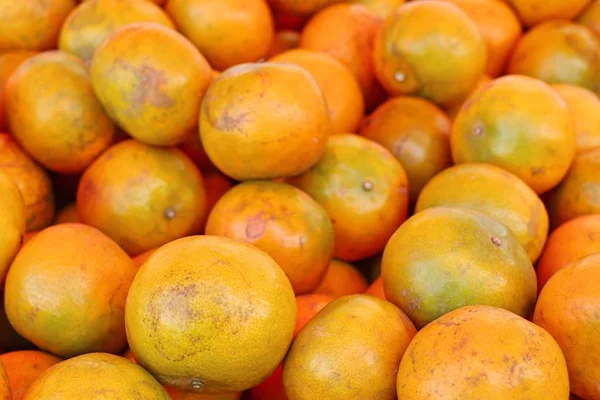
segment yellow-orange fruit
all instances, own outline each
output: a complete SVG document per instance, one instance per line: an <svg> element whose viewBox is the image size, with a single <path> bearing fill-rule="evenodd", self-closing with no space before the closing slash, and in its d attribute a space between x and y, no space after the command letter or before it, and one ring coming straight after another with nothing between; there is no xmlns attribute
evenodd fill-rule
<svg viewBox="0 0 600 400"><path fill-rule="evenodd" d="M16 351L3 354L0 357L0 361L4 364L12 396L12 400L22 400L25 394L33 382L46 370L61 361L59 358L43 352L34 350Z"/></svg>
<svg viewBox="0 0 600 400"><path fill-rule="evenodd" d="M34 51L20 50L12 51L0 54L0 131L6 131L7 127L6 124L4 92L7 81L15 70L25 61L39 53Z"/></svg>
<svg viewBox="0 0 600 400"><path fill-rule="evenodd" d="M532 26L542 22L554 19L561 19L566 20L571 19L579 14L591 1L591 0L504 0L507 3L513 7L522 22L527 26Z"/></svg>
<svg viewBox="0 0 600 400"><path fill-rule="evenodd" d="M576 18L576 22L588 28L595 34L600 37L600 0L591 0L590 5Z"/></svg>
<svg viewBox="0 0 600 400"><path fill-rule="evenodd" d="M325 276L313 293L328 295L336 298L348 295L364 293L367 288L367 281L360 271L352 265L342 261L336 260L332 260L328 268Z"/></svg>
<svg viewBox="0 0 600 400"><path fill-rule="evenodd" d="M600 146L600 100L596 94L582 87L564 84L556 84L551 86L559 94L567 104L573 118L575 126L576 138L576 149L578 153L584 152Z"/></svg>
<svg viewBox="0 0 600 400"><path fill-rule="evenodd" d="M300 37L300 33L294 30L283 29L276 32L272 42L266 55L266 59L273 57L286 51L294 49L298 47Z"/></svg>
<svg viewBox="0 0 600 400"><path fill-rule="evenodd" d="M75 201L65 206L59 211L57 212L54 220L53 225L64 223L77 223L81 222L77 213L76 205Z"/></svg>
<svg viewBox="0 0 600 400"><path fill-rule="evenodd" d="M304 17L309 16L328 6L344 0L273 0L269 0L269 2L275 10L294 16L302 16Z"/></svg>
<svg viewBox="0 0 600 400"><path fill-rule="evenodd" d="M12 400L12 397L6 372L3 364L1 360L0 363L0 400Z"/></svg>
<svg viewBox="0 0 600 400"><path fill-rule="evenodd" d="M12 180L2 172L0 172L0 202L0 221L2 221L2 229L0 229L0 286L1 288L10 265L20 248L22 240L26 227L26 209L18 188Z"/></svg>
<svg viewBox="0 0 600 400"><path fill-rule="evenodd" d="M484 74L480 79L475 87L468 95L449 104L445 105L445 108L447 112L449 117L453 120L455 119L463 105L464 105L471 96L479 90L484 88L488 83L492 81L492 78L489 76Z"/></svg>
<svg viewBox="0 0 600 400"><path fill-rule="evenodd" d="M380 276L369 286L365 293L365 294L377 297L383 300L387 300L384 289L382 276Z"/></svg>
<svg viewBox="0 0 600 400"><path fill-rule="evenodd" d="M352 3L356 3L360 4L364 6L372 12L382 19L386 19L399 7L408 0L351 0Z"/></svg>

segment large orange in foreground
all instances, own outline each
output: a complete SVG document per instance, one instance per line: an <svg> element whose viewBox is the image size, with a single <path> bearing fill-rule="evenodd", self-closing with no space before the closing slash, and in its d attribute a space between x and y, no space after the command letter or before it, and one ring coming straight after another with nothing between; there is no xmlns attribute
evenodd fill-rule
<svg viewBox="0 0 600 400"><path fill-rule="evenodd" d="M527 26L532 26L542 22L554 19L559 19L566 20L571 19L579 14L592 0L503 0L513 7L522 22Z"/></svg>
<svg viewBox="0 0 600 400"><path fill-rule="evenodd" d="M3 193L0 197L0 221L2 221L2 229L0 229L0 288L4 281L10 265L20 248L23 236L26 229L26 211L25 206L17 185L6 175L0 171L0 193Z"/></svg>
<svg viewBox="0 0 600 400"><path fill-rule="evenodd" d="M62 360L44 352L33 350L28 351L16 351L3 354L0 357L0 361L4 363L12 396L12 400L21 400L33 382L38 379L41 374L46 370Z"/></svg>
<svg viewBox="0 0 600 400"><path fill-rule="evenodd" d="M566 102L574 121L576 134L576 149L578 153L584 152L600 146L600 129L597 128L600 126L600 100L596 94L589 90L578 86L563 84L556 84L551 86Z"/></svg>

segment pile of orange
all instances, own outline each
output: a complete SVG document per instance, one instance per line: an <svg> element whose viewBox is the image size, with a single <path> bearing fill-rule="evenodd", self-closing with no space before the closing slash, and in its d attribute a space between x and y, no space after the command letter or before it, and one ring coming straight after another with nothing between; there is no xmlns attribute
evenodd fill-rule
<svg viewBox="0 0 600 400"><path fill-rule="evenodd" d="M466 400L471 399L600 400L600 0L0 0L0 400L150 399L163 400Z"/></svg>

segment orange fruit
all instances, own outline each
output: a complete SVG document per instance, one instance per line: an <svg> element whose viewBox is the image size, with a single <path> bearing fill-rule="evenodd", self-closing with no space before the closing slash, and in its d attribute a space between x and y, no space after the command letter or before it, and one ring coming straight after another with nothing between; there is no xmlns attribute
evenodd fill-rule
<svg viewBox="0 0 600 400"><path fill-rule="evenodd" d="M458 7L439 1L419 1L408 3L400 7L385 23L375 39L374 54L375 71L380 81L389 93L396 95L417 95L441 104L446 104L464 97L474 88L484 72L486 65L486 44L476 25Z"/></svg>
<svg viewBox="0 0 600 400"><path fill-rule="evenodd" d="M3 364L0 360L0 399L3 400L12 400L12 397L10 389L6 372Z"/></svg>
<svg viewBox="0 0 600 400"><path fill-rule="evenodd" d="M25 61L39 53L32 51L23 50L21 51L13 51L0 54L0 131L6 131L6 123L4 99L4 95L3 95L6 84L13 72Z"/></svg>
<svg viewBox="0 0 600 400"><path fill-rule="evenodd" d="M358 269L347 263L337 260L332 260L327 270L325 277L321 282L317 288L313 290L313 294L322 294L337 298L348 295L355 294L360 294L365 292L368 286L365 278Z"/></svg>
<svg viewBox="0 0 600 400"><path fill-rule="evenodd" d="M6 109L10 132L26 152L47 168L57 172L70 174L81 172L103 151L108 147L114 137L114 126L95 96L85 64L78 58L69 54L55 51L40 54L31 58L21 65L11 76L5 89ZM41 86L42 81L47 83Z"/></svg>
<svg viewBox="0 0 600 400"><path fill-rule="evenodd" d="M492 81L492 78L489 76L484 74L479 80L475 88L465 97L452 102L446 105L445 108L447 112L449 117L453 120L455 119L459 112L462 107L472 95L481 89L483 89L488 83Z"/></svg>
<svg viewBox="0 0 600 400"><path fill-rule="evenodd" d="M295 64L307 70L317 82L322 91L327 103L333 133L347 133L356 132L359 123L364 113L364 102L360 86L351 71L344 65L329 55L306 49L296 49L287 51L272 58L271 62Z"/></svg>
<svg viewBox="0 0 600 400"><path fill-rule="evenodd" d="M462 107L453 124L450 140L454 163L481 162L496 165L512 173L520 178L539 194L545 192L558 184L566 174L573 160L575 153L575 139L574 124L567 105L554 90L544 83L535 79L523 76L506 76L495 80L476 92Z"/></svg>
<svg viewBox="0 0 600 400"><path fill-rule="evenodd" d="M283 364L282 362L271 376L250 390L250 395L248 396L248 400L289 400L285 392L283 384Z"/></svg>
<svg viewBox="0 0 600 400"><path fill-rule="evenodd" d="M212 163L205 152L200 139L199 135L195 131L192 136L182 144L178 146L186 155L192 159L192 160L203 173L206 172L216 170L216 167Z"/></svg>
<svg viewBox="0 0 600 400"><path fill-rule="evenodd" d="M229 191L216 203L209 216L205 231L207 235L221 236L251 244L270 255L278 263L289 279L295 293L306 293L316 288L323 279L333 255L334 243L334 234L332 224L325 210L306 194L294 187L284 183L261 181L253 181L240 184Z"/></svg>
<svg viewBox="0 0 600 400"><path fill-rule="evenodd" d="M132 399L137 398L159 400L171 400L164 388L146 371L141 367L123 357L104 353L90 353L62 361L49 369L33 383L23 400L49 400L58 398L67 400L74 399L92 399L99 400Z"/></svg>
<svg viewBox="0 0 600 400"><path fill-rule="evenodd" d="M82 222L99 229L112 238L131 255L136 255L152 248L160 246L178 238L199 232L204 216L206 203L202 175L189 158L176 148L161 148L145 145L132 140L127 140L111 147L94 162L82 176L77 193L77 211Z"/></svg>
<svg viewBox="0 0 600 400"><path fill-rule="evenodd" d="M387 299L396 305L408 315L418 328L455 309L468 305L488 305L506 309L524 317L529 317L534 307L537 293L535 272L527 254L513 234L503 225L485 214L460 208L434 207L417 213L401 226L387 244L382 258L382 277Z"/></svg>
<svg viewBox="0 0 600 400"><path fill-rule="evenodd" d="M30 0L19 2L12 0L0 0L0 53L12 50L48 50L56 48L60 29L69 12L76 6L75 0Z"/></svg>
<svg viewBox="0 0 600 400"><path fill-rule="evenodd" d="M203 180L206 196L206 209L202 226L202 232L204 232L207 220L213 207L224 194L234 187L234 183L224 175L217 171L212 171L203 175Z"/></svg>
<svg viewBox="0 0 600 400"><path fill-rule="evenodd" d="M274 34L274 23L266 0L224 0L220 1L206 0L170 0L166 6L166 11L175 22L178 28L191 42L195 44L213 67L219 70L223 70L235 65L246 62L253 62L265 56L273 40Z"/></svg>
<svg viewBox="0 0 600 400"><path fill-rule="evenodd" d="M273 8L277 11L296 16L309 16L326 7L329 5L342 1L343 0L300 0L302 1L294 0L269 0L269 2Z"/></svg>
<svg viewBox="0 0 600 400"><path fill-rule="evenodd" d="M146 251L132 258L132 260L137 268L139 269L150 257L158 248L153 248L151 249Z"/></svg>
<svg viewBox="0 0 600 400"><path fill-rule="evenodd" d="M581 86L596 92L600 91L600 42L593 32L584 26L568 21L550 21L537 26L526 33L518 43L512 55L508 69L508 73L531 76L549 83L561 83Z"/></svg>
<svg viewBox="0 0 600 400"><path fill-rule="evenodd" d="M580 153L600 146L600 129L597 128L600 126L600 100L596 94L584 88L572 85L562 84L556 84L551 86L559 94L567 104L573 118L575 126L576 138L576 151Z"/></svg>
<svg viewBox="0 0 600 400"><path fill-rule="evenodd" d="M380 299L385 300L387 299L385 295L385 294L382 277L380 276L369 286L365 293L365 294L380 298Z"/></svg>
<svg viewBox="0 0 600 400"><path fill-rule="evenodd" d="M354 261L371 256L381 251L393 233L407 217L408 203L408 187L406 174L401 165L391 153L381 145L359 136L348 134L337 134L330 138L324 155L315 166L305 173L291 179L290 182L311 196L325 209L332 221L335 235L335 245L334 256L343 260Z"/></svg>
<svg viewBox="0 0 600 400"><path fill-rule="evenodd" d="M17 186L7 175L0 171L0 193L3 193L0 197L0 221L2 221L2 229L0 229L0 289L4 282L8 269L21 246L22 238L25 232L26 226L26 211L24 203Z"/></svg>
<svg viewBox="0 0 600 400"><path fill-rule="evenodd" d="M81 222L78 216L75 201L65 206L59 211L57 213L53 222L53 225L64 223L77 223Z"/></svg>
<svg viewBox="0 0 600 400"><path fill-rule="evenodd" d="M12 400L21 400L33 382L46 370L61 361L59 358L40 351L31 350L29 351L16 351L3 354L0 357L5 367L12 396Z"/></svg>
<svg viewBox="0 0 600 400"><path fill-rule="evenodd" d="M300 37L300 33L294 30L284 29L276 32L269 48L264 58L270 58L287 51L298 47Z"/></svg>
<svg viewBox="0 0 600 400"><path fill-rule="evenodd" d="M357 3L361 4L367 8L372 12L380 17L380 18L385 19L389 17L395 10L408 0L351 0L352 3Z"/></svg>
<svg viewBox="0 0 600 400"><path fill-rule="evenodd" d="M331 400L357 398L364 400L395 400L396 384L395 371L409 343L416 332L415 328L403 313L387 301L364 295L354 295L340 298L330 303L305 326L294 341L284 364L283 379L285 390L289 398L295 400Z"/></svg>
<svg viewBox="0 0 600 400"><path fill-rule="evenodd" d="M326 101L317 83L307 71L295 65L274 63L240 64L222 73L209 88L202 104L200 119L200 136L204 149L213 163L225 174L237 180L264 179L297 175L315 164L323 154L331 128Z"/></svg>
<svg viewBox="0 0 600 400"><path fill-rule="evenodd" d="M576 22L590 29L592 32L598 36L600 36L600 1L596 0L591 0L590 5L576 18Z"/></svg>
<svg viewBox="0 0 600 400"><path fill-rule="evenodd" d="M597 340L597 333L600 329L600 322L597 317L600 313L600 290L597 283L600 278L600 254L594 254L573 263L555 274L544 287L539 297L532 321L547 330L559 344L565 357L569 373L571 392L586 399L599 399L598 381L599 365L597 361L600 357L600 345Z"/></svg>
<svg viewBox="0 0 600 400"><path fill-rule="evenodd" d="M507 3L514 9L522 22L527 26L532 26L542 22L554 19L561 19L566 20L571 19L579 14L592 0L570 0L566 1L562 0L503 0Z"/></svg>
<svg viewBox="0 0 600 400"><path fill-rule="evenodd" d="M139 22L153 22L174 29L173 23L163 10L152 2L141 0L86 0L77 6L69 15L64 23L60 32L59 43L59 49L77 56L83 60L90 61L97 47L115 30L127 24Z"/></svg>
<svg viewBox="0 0 600 400"><path fill-rule="evenodd" d="M292 15L273 9L272 9L275 25L276 30L284 30L288 29L296 31L300 31L309 18L308 16L304 16Z"/></svg>
<svg viewBox="0 0 600 400"><path fill-rule="evenodd" d="M600 214L581 216L570 220L557 227L550 235L541 257L537 265L538 287L538 291L542 290L548 280L558 271L570 264L586 256L596 253L600 253Z"/></svg>
<svg viewBox="0 0 600 400"><path fill-rule="evenodd" d="M134 264L124 251L114 242L95 228L75 223L69 223L49 227L38 234L20 250L10 268L5 287L5 302L7 317L17 332L40 348L65 358L94 351L119 352L125 347L124 309L128 290L136 271Z"/></svg>
<svg viewBox="0 0 600 400"><path fill-rule="evenodd" d="M171 400L239 400L243 394L240 392L219 393L211 394L206 394L192 393L171 388L165 386L166 391L170 396Z"/></svg>
<svg viewBox="0 0 600 400"><path fill-rule="evenodd" d="M11 325L6 314L4 304L4 292L0 296L0 352L34 349L35 346L19 335Z"/></svg>
<svg viewBox="0 0 600 400"><path fill-rule="evenodd" d="M399 367L397 379L398 387L397 398L411 400L442 397L450 399L485 399L494 400L513 399L558 400L567 399L569 394L568 374L564 358L559 347L550 334L532 323L503 309L485 306L467 306L448 313L418 332L408 347Z"/></svg>
<svg viewBox="0 0 600 400"><path fill-rule="evenodd" d="M253 246L222 237L208 236L193 236L174 241L158 249L139 270L129 292L126 310L126 321L128 341L137 362L149 371L162 383L178 389L201 393L240 391L248 389L258 384L270 375L285 356L291 341L296 319L296 306L292 287L282 270L272 258Z"/></svg>
<svg viewBox="0 0 600 400"><path fill-rule="evenodd" d="M456 207L471 209L486 214L501 223L511 231L527 253L531 261L535 262L541 253L548 234L549 224L548 214L542 201L530 187L517 177L509 172L489 164L468 163L455 166L445 170L430 180L421 193L416 205L415 212L419 212L429 208L441 206Z"/></svg>
<svg viewBox="0 0 600 400"><path fill-rule="evenodd" d="M212 72L208 63L196 48L180 34L173 30L157 23L143 22L126 25L114 31L97 49L92 60L90 70L93 86L96 94L110 116L130 135L136 139L147 144L164 146L182 143L194 133L193 129L197 124L200 104L205 91L212 79Z"/></svg>
<svg viewBox="0 0 600 400"><path fill-rule="evenodd" d="M447 115L435 105L427 100L415 97L397 97L386 101L365 119L359 132L363 136L384 146L400 161L408 177L410 202L415 202L423 186L436 174L452 164L449 143L449 136L451 123Z"/></svg>

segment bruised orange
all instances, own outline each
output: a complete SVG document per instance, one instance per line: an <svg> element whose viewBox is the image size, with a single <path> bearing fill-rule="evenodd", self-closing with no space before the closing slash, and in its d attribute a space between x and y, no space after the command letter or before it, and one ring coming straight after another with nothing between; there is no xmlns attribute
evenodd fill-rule
<svg viewBox="0 0 600 400"><path fill-rule="evenodd" d="M0 131L5 131L7 127L6 124L4 97L3 93L8 80L14 71L25 61L39 53L33 51L22 50L20 51L13 51L0 54Z"/></svg>
<svg viewBox="0 0 600 400"><path fill-rule="evenodd" d="M73 202L65 206L59 211L56 214L55 218L53 222L54 225L62 223L76 223L81 221L78 216L76 207L76 203Z"/></svg>
<svg viewBox="0 0 600 400"><path fill-rule="evenodd" d="M323 294L337 298L348 295L355 294L360 294L365 292L367 288L367 281L360 271L352 265L342 261L336 260L332 260L327 270L327 273L317 288L312 291L316 294Z"/></svg>
<svg viewBox="0 0 600 400"><path fill-rule="evenodd" d="M19 400L23 399L25 394L33 382L46 370L61 361L59 358L43 352L34 350L18 351L6 353L0 356L0 361L4 364L8 380L12 395L12 400Z"/></svg>
<svg viewBox="0 0 600 400"><path fill-rule="evenodd" d="M513 7L521 21L527 26L532 26L548 20L557 19L568 20L578 15L592 0L504 0L508 4Z"/></svg>
<svg viewBox="0 0 600 400"><path fill-rule="evenodd" d="M366 294L386 300L382 277L380 276L369 286L365 293Z"/></svg>
<svg viewBox="0 0 600 400"><path fill-rule="evenodd" d="M3 193L0 197L0 221L2 221L2 229L0 229L0 287L2 287L8 270L13 260L21 246L22 239L26 229L26 209L22 197L16 184L6 175L0 171L0 193Z"/></svg>
<svg viewBox="0 0 600 400"><path fill-rule="evenodd" d="M343 0L269 0L269 2L275 10L291 15L300 16L309 16L324 8L329 5L342 1Z"/></svg>
<svg viewBox="0 0 600 400"><path fill-rule="evenodd" d="M298 47L300 37L300 33L296 31L284 29L276 32L270 47L265 57L270 58L287 51L294 49Z"/></svg>
<svg viewBox="0 0 600 400"><path fill-rule="evenodd" d="M551 86L559 94L567 104L573 118L575 126L576 138L576 151L580 153L600 146L600 106L600 100L596 94L585 88L572 85L562 84L556 84Z"/></svg>

